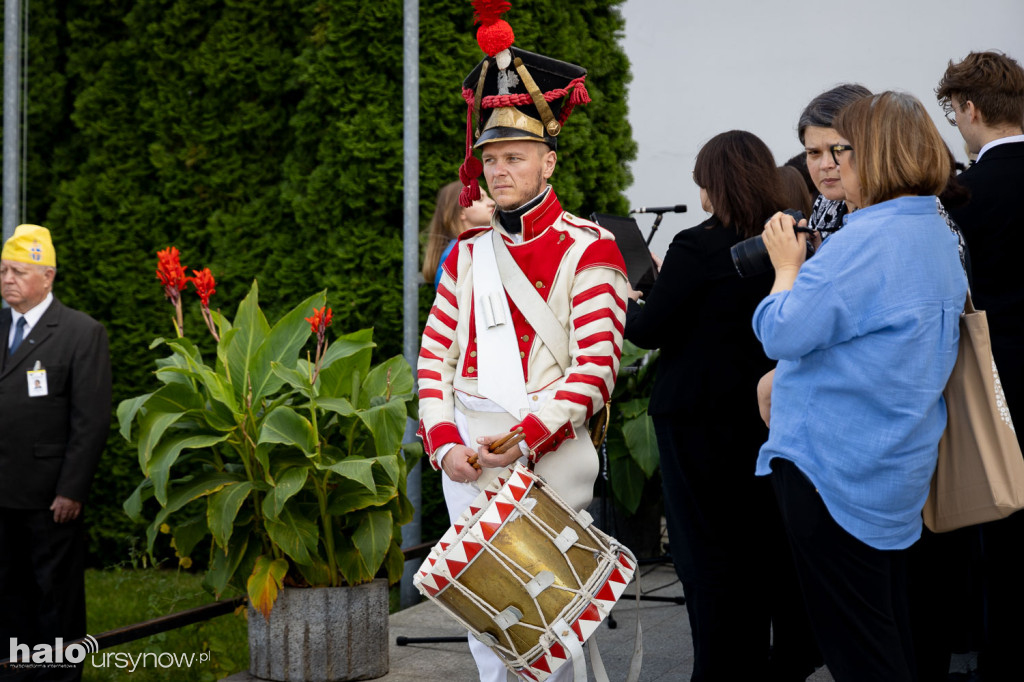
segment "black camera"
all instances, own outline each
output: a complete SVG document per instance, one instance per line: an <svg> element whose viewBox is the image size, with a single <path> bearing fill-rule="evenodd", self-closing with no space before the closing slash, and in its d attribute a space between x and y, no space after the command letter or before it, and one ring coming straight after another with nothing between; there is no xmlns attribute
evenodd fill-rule
<svg viewBox="0 0 1024 682"><path fill-rule="evenodd" d="M737 271L741 277L749 277L771 271L773 267L768 251L761 236L759 235L739 242L729 249ZM804 219L802 212L794 209L788 209L782 212L791 216L798 222ZM807 252L807 258L811 257L815 250L810 239L806 242ZM795 231L810 234L815 231L807 227L794 226Z"/></svg>

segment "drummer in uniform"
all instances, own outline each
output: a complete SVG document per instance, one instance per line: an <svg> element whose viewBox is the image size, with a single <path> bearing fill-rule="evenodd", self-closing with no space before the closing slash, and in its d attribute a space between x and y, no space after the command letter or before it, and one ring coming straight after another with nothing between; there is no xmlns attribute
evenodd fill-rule
<svg viewBox="0 0 1024 682"><path fill-rule="evenodd" d="M578 511L589 505L600 463L586 428L587 420L601 412L613 389L621 353L628 286L623 260L610 232L563 209L549 180L557 166L557 136L574 105L590 102L584 86L586 71L581 67L515 48L511 28L496 14L489 14L478 6L478 41L487 55L463 82L463 95L468 104L466 160L459 172L465 186L461 198L464 207L480 196L477 176L482 172L496 206L489 225L464 232L444 264L440 284L424 330L417 369L421 437L433 468L441 470L445 502L453 522L497 473L518 459L533 464L536 472ZM505 680L504 664L487 646L470 637L470 647L483 682ZM488 446L520 429L523 436L518 445L499 455ZM564 666L552 679L572 674L572 666Z"/></svg>

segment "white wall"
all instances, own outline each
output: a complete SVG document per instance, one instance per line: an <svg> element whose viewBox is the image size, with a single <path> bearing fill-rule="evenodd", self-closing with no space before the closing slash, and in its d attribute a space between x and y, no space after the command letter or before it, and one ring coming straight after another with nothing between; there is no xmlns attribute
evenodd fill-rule
<svg viewBox="0 0 1024 682"><path fill-rule="evenodd" d="M950 59L959 60L972 50L999 49L1024 64L1024 0L854 0L821 3L793 0L627 0L621 8L627 24L623 44L631 63L633 78L629 91L629 117L638 146L638 157L631 165L635 183L626 193L631 206L688 204L688 214L667 214L651 246L656 253L663 254L676 231L698 224L708 216L699 207L698 191L691 178L694 158L705 141L730 128L752 131L768 144L780 164L802 149L795 133L796 119L812 97L839 83L858 82L875 92L890 89L906 90L921 99L959 160L966 161L960 134L946 123L933 91ZM646 237L654 217L642 215L636 217Z"/></svg>

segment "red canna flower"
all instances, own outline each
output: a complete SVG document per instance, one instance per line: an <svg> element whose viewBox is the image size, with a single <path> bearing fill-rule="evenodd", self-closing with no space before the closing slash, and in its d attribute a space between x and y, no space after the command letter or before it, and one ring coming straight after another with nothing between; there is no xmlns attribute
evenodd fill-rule
<svg viewBox="0 0 1024 682"><path fill-rule="evenodd" d="M175 308L176 314L176 330L179 336L184 335L182 309L180 293L186 287L189 280L180 261L179 251L176 247L171 246L157 252L158 260L158 266L156 272L156 277L163 284L165 296L171 301Z"/></svg>
<svg viewBox="0 0 1024 682"><path fill-rule="evenodd" d="M203 306L208 307L210 297L216 292L215 287L216 283L212 274L209 268L204 268L200 271L193 270L194 277L189 278L194 285Z"/></svg>
<svg viewBox="0 0 1024 682"><path fill-rule="evenodd" d="M326 328L330 326L332 322L332 309L326 306L318 310L319 309L313 308L313 316L309 318L304 319L311 324L311 331L321 337L325 332Z"/></svg>
<svg viewBox="0 0 1024 682"><path fill-rule="evenodd" d="M156 272L156 276L165 287L165 293L170 300L174 301L180 291L186 287L189 280L181 263L178 248L171 246L157 252L158 266Z"/></svg>
<svg viewBox="0 0 1024 682"><path fill-rule="evenodd" d="M310 323L312 333L316 334L317 339L316 356L313 373L311 377L311 383L315 383L319 373L322 359L327 347L326 336L326 328L331 325L333 314L331 308L325 306L320 309L313 308L313 316L304 319Z"/></svg>

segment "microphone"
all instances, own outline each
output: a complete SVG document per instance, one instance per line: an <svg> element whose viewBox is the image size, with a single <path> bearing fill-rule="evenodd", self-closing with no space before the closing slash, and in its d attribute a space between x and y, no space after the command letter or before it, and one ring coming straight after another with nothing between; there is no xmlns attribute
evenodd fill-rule
<svg viewBox="0 0 1024 682"><path fill-rule="evenodd" d="M687 211L686 205L680 204L673 206L651 207L642 207L633 209L628 213L655 213L659 214L668 213L683 213Z"/></svg>

